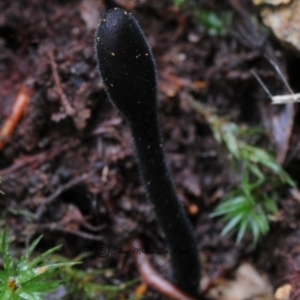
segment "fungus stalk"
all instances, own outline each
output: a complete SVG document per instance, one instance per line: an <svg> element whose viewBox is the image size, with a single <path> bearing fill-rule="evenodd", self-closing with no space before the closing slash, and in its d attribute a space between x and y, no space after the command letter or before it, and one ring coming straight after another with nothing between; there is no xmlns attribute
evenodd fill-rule
<svg viewBox="0 0 300 300"><path fill-rule="evenodd" d="M110 100L121 113L130 128L134 142L141 180L154 207L158 221L165 236L168 249L172 253L171 260L171 279L174 284L190 295L197 295L200 276L200 266L197 247L191 225L181 204L178 199L166 162L163 148L157 109L157 84L156 67L152 52L143 33L134 17L122 9L112 9L102 20L96 33L95 45L99 71L105 86L106 91Z"/></svg>

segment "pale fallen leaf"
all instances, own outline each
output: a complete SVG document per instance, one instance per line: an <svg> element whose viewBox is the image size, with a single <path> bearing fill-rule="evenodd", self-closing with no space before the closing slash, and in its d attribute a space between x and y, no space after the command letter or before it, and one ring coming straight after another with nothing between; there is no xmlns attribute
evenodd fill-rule
<svg viewBox="0 0 300 300"><path fill-rule="evenodd" d="M259 273L257 271L253 266L247 263L243 263L236 271L234 280L225 280L217 286L209 291L209 296L215 299L222 300L243 300L247 299L256 300L274 300L273 291L272 287L269 281L266 276Z"/></svg>
<svg viewBox="0 0 300 300"><path fill-rule="evenodd" d="M296 0L286 3L282 0L282 5L276 6L266 6L262 7L261 12L262 18L264 23L273 30L274 33L281 42L290 48L295 50L299 52L300 50L300 0Z"/></svg>
<svg viewBox="0 0 300 300"><path fill-rule="evenodd" d="M91 30L94 30L96 27L99 21L100 16L98 4L99 0L98 2L95 0L83 0L80 4L80 13L81 17L85 23L87 28Z"/></svg>
<svg viewBox="0 0 300 300"><path fill-rule="evenodd" d="M290 295L292 288L293 287L289 284L286 284L282 286L277 289L275 293L275 299L278 300L288 300L290 299Z"/></svg>

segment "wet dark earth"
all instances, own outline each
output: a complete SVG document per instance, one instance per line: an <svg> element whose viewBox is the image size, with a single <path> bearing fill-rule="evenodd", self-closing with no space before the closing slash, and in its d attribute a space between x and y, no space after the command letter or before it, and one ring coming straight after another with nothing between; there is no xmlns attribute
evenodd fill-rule
<svg viewBox="0 0 300 300"><path fill-rule="evenodd" d="M278 160L297 183L299 176L299 116L295 108L273 107L251 72L255 68L273 94L286 94L286 89L275 70L265 58L266 53L275 59L296 92L300 90L298 75L299 57L284 48L272 35L263 33L244 17L237 8L239 2L250 16L258 14L249 1L199 1L195 4L199 8L216 12L225 11L232 15L232 27L224 34L211 35L200 26L192 9L177 10L171 1L105 1L97 0L49 1L29 0L15 1L1 0L0 5L0 88L0 174L2 178L1 188L5 193L0 202L3 224L8 224L15 237L17 245L23 248L34 238L43 233L40 251L60 244L64 245L60 253L71 259L84 252L93 252L85 261L83 268L117 268L111 277L98 278L101 283L125 282L139 276L133 257L118 254L101 257L97 251L102 242L111 248L127 249L132 238L139 238L146 248L164 248L164 238L156 222L153 209L140 182L130 133L123 119L108 100L97 71L94 50L94 33L100 18L110 8L117 6L132 12L142 27L155 56L158 69L159 109L164 145L176 188L194 228L203 263L203 273L212 279L221 274L229 275L237 266L246 261L268 276L274 288L298 270L300 261L299 236L300 198L284 186L280 192L278 220L272 223L270 232L254 247L251 235L246 235L239 245L235 245L235 237L220 237L224 222L209 216L220 199L231 187L233 178L226 159L226 153L218 145L206 120L190 103L191 98L215 109L219 116L228 116L240 126L258 126L266 130L265 139L259 142L261 147L273 146ZM164 275L168 274L168 256L154 256L150 259L154 267ZM150 289L145 296L151 299L163 299L160 294ZM278 119L283 130L279 133L270 127ZM8 133L3 130L8 119L13 123ZM125 294L117 299L126 299Z"/></svg>

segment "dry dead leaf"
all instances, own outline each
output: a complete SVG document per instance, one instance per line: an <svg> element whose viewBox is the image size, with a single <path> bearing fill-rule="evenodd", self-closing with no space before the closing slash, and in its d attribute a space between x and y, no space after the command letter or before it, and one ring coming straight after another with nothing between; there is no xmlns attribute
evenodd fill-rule
<svg viewBox="0 0 300 300"><path fill-rule="evenodd" d="M277 162L281 164L283 164L285 160L291 134L291 131L293 124L294 109L293 104L286 104L285 108L284 108L278 113L273 113L272 118L272 126L273 130L272 131L274 140L276 144L277 152Z"/></svg>
<svg viewBox="0 0 300 300"><path fill-rule="evenodd" d="M265 24L272 29L274 33L280 41L288 47L295 50L299 52L300 50L300 0L295 0L291 1L287 0L275 0L269 1L255 0L252 2L262 4L259 2L263 2L263 4L269 4L270 2L274 2L271 4L281 4L278 6L270 6L272 5L262 7L261 12L262 17Z"/></svg>
<svg viewBox="0 0 300 300"><path fill-rule="evenodd" d="M76 93L74 104L76 112L74 116L74 121L76 126L78 130L82 130L86 128L87 122L91 115L91 110L88 106L88 99L90 91L90 87L87 83L83 83L79 89Z"/></svg>
<svg viewBox="0 0 300 300"><path fill-rule="evenodd" d="M99 9L99 1L93 0L83 0L80 4L80 11L81 17L85 23L87 28L90 30L95 30L96 27L99 21L100 16Z"/></svg>
<svg viewBox="0 0 300 300"><path fill-rule="evenodd" d="M187 191L196 197L200 197L201 193L201 189L199 181L199 177L196 175L192 173L188 173L190 174L186 174L186 176L183 181L183 185Z"/></svg>
<svg viewBox="0 0 300 300"><path fill-rule="evenodd" d="M234 280L224 280L221 284L210 290L209 296L215 299L222 300L243 300L247 299L256 300L274 300L273 292L272 287L269 281L266 276L259 274L255 268L251 265L247 263L244 263L237 269Z"/></svg>
<svg viewBox="0 0 300 300"><path fill-rule="evenodd" d="M292 288L293 287L289 284L286 284L282 286L277 289L275 293L275 299L278 300L288 300L290 299L290 295Z"/></svg>
<svg viewBox="0 0 300 300"><path fill-rule="evenodd" d="M67 230L73 231L71 230L78 230L81 224L83 223L84 219L82 214L79 209L75 205L71 204L69 204L67 208L67 210L61 221L58 223L63 226Z"/></svg>

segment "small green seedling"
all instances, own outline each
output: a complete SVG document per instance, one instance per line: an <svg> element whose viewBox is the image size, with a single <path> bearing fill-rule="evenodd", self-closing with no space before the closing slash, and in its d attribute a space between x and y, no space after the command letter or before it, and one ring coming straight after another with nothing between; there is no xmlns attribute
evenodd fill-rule
<svg viewBox="0 0 300 300"><path fill-rule="evenodd" d="M244 137L253 135L253 131L240 128L237 124L220 117L198 102L194 101L192 103L199 112L204 115L211 127L216 141L227 150L229 160L233 168L233 173L237 174L237 181L232 187L231 192L227 193L215 210L212 216L216 217L221 216L226 223L224 228L220 234L225 235L231 233L237 233L237 243L239 243L246 233L252 233L254 244L258 242L260 238L268 233L270 221L275 219L278 211L277 203L278 197L275 189L277 186L288 185L294 187L295 183L291 178L277 162L274 156L259 147L250 145L244 141ZM271 185L273 190L267 187Z"/></svg>
<svg viewBox="0 0 300 300"><path fill-rule="evenodd" d="M204 9L199 4L197 1L181 0L174 0L174 6L181 10L191 12L195 18L199 23L199 27L200 31L205 32L212 36L226 36L230 33L232 26L233 19L233 15L232 11L228 10L216 11Z"/></svg>
<svg viewBox="0 0 300 300"><path fill-rule="evenodd" d="M43 236L41 236L34 241L22 257L18 260L11 257L9 248L10 244L7 232L7 229L5 229L2 236L0 251L0 256L3 261L2 271L0 268L0 300L44 300L44 295L58 288L61 283L62 282L54 278L58 275L60 268L77 264L72 262L44 264L41 263L46 260L49 255L58 250L62 246L57 246L43 253L39 256L33 259L29 259L33 251Z"/></svg>
<svg viewBox="0 0 300 300"><path fill-rule="evenodd" d="M100 270L90 269L85 270L74 268L71 266L67 266L62 269L59 275L64 281L64 286L67 292L67 294L64 300L90 300L99 299L104 297L107 300L114 300L116 299L128 291L135 285L141 280L137 278L128 281L120 282L116 284L99 283L99 278L111 278L113 274L118 270L114 269L107 269L105 268ZM54 254L49 257L49 261L58 262L68 262L68 258L56 254ZM82 261L86 258L92 255L94 253L82 253L71 261L76 262Z"/></svg>

